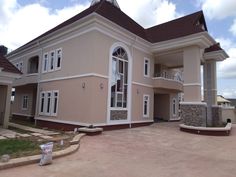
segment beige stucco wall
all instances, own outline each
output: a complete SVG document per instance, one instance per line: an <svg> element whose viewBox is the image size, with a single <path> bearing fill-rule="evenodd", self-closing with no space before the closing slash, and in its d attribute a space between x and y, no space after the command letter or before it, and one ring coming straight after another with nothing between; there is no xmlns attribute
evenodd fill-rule
<svg viewBox="0 0 236 177"><path fill-rule="evenodd" d="M154 97L154 93L152 88L150 88L133 84L132 87L132 104L131 108L132 110L131 117L132 121L144 121L153 120L153 114L154 110L153 109ZM150 97L149 113L149 117L143 117L143 96L145 95L149 95Z"/></svg>
<svg viewBox="0 0 236 177"><path fill-rule="evenodd" d="M227 122L227 119L231 119L232 123L236 123L236 110L232 108L222 108L222 118L223 122Z"/></svg>
<svg viewBox="0 0 236 177"><path fill-rule="evenodd" d="M93 123L106 123L107 97L107 79L100 78L96 77L85 77L83 78L73 79L44 83L40 84L40 91L47 91L58 90L59 92L58 113L56 117L51 117L40 115L40 117L48 118L57 121L67 121L92 124ZM85 88L82 88L83 83L85 83ZM100 86L102 84L103 88L102 90Z"/></svg>
<svg viewBox="0 0 236 177"><path fill-rule="evenodd" d="M24 86L16 87L15 94L14 102L13 102L11 106L12 106L11 110L12 114L16 114L28 116L34 116L35 114L35 107L37 91L36 85L27 85L29 86ZM27 110L23 110L22 107L23 97L24 95L28 95L29 99L28 100L28 108Z"/></svg>

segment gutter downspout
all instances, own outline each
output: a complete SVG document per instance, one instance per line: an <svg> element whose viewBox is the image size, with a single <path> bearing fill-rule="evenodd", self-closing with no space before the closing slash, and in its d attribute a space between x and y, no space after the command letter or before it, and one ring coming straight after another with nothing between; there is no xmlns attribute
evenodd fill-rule
<svg viewBox="0 0 236 177"><path fill-rule="evenodd" d="M35 113L35 117L36 117L39 112L39 107L38 109L39 105L38 107L39 103L39 98L40 88L39 90L40 86L41 76L42 72L41 74L42 69L43 59L43 48L40 42L38 41L37 40L37 44L41 50L41 56L39 57L38 72L37 88L36 98ZM34 121L35 127L37 124L37 120L35 119L35 123Z"/></svg>
<svg viewBox="0 0 236 177"><path fill-rule="evenodd" d="M134 53L134 46L137 41L137 37L136 35L133 41L130 46L131 48L131 54L132 60L130 64L131 64L131 81L130 85L131 83L131 88L130 89L131 93L129 94L131 94L130 101L129 106L130 104L129 108L130 108L128 117L129 116L130 117L129 128L132 128L131 118L132 120L131 116L131 112L132 108L131 110L132 95L132 79L133 79L132 75L133 69L132 70L133 66L133 62L134 58L133 59Z"/></svg>

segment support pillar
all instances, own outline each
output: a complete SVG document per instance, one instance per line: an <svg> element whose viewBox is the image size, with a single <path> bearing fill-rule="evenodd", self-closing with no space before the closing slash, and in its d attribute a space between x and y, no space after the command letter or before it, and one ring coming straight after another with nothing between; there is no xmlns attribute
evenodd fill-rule
<svg viewBox="0 0 236 177"><path fill-rule="evenodd" d="M222 111L220 107L218 106L217 105L217 87L216 68L216 61L214 60L206 60L204 66L204 100L207 104L207 126L220 126L222 122Z"/></svg>
<svg viewBox="0 0 236 177"><path fill-rule="evenodd" d="M202 103L201 88L201 60L202 56L201 55L200 48L197 46L190 46L192 47L185 48L184 51L183 55L184 71L184 101L181 105L181 117L183 121L184 124L191 126L206 126L206 103Z"/></svg>
<svg viewBox="0 0 236 177"><path fill-rule="evenodd" d="M7 86L6 94L5 109L4 119L3 126L4 128L8 128L10 114L11 98L12 90L12 86L10 85Z"/></svg>

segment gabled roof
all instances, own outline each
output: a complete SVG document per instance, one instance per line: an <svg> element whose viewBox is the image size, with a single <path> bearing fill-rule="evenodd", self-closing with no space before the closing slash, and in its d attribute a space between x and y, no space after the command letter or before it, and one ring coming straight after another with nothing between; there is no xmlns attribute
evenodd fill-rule
<svg viewBox="0 0 236 177"><path fill-rule="evenodd" d="M146 29L145 29L118 8L108 1L106 0L101 0L101 1L91 6L87 9L66 21L36 38L18 49L19 50L24 47L42 38L75 22L93 13L96 13L100 15L118 25L144 39L152 43L154 43L182 37L196 33L202 32L207 30L207 29L203 13L204 12L200 11L195 13L175 20Z"/></svg>
<svg viewBox="0 0 236 177"><path fill-rule="evenodd" d="M201 11L194 13L168 22L150 28L146 30L149 41L154 43L173 39L186 36L189 35L202 32L207 31L207 27L205 21L204 16L202 11Z"/></svg>
<svg viewBox="0 0 236 177"><path fill-rule="evenodd" d="M7 60L4 56L0 55L0 68L3 68L2 72L3 71L17 74L22 74L12 63Z"/></svg>
<svg viewBox="0 0 236 177"><path fill-rule="evenodd" d="M217 95L217 102L220 103L230 103L230 101L226 99L222 96L221 95Z"/></svg>

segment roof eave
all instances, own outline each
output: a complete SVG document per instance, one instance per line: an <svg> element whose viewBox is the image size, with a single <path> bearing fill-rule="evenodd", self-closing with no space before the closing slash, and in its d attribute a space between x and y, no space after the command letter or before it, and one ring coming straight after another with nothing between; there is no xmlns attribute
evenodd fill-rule
<svg viewBox="0 0 236 177"><path fill-rule="evenodd" d="M174 49L183 48L189 46L196 45L203 49L207 48L217 42L209 35L207 31L205 31L203 32L197 33L190 35L182 37L169 40L156 43L155 42L152 46L152 52L160 52Z"/></svg>
<svg viewBox="0 0 236 177"><path fill-rule="evenodd" d="M204 59L206 60L210 60L223 61L228 58L229 58L229 55L223 50L217 50L219 51L215 51L204 53Z"/></svg>

